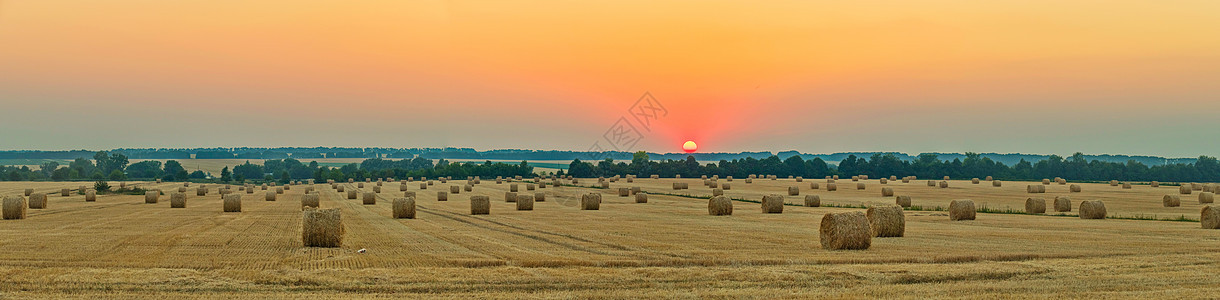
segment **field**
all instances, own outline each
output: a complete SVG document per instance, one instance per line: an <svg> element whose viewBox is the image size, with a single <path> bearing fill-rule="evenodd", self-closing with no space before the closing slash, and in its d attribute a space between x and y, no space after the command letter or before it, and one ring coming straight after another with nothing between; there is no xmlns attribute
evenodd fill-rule
<svg viewBox="0 0 1220 300"><path fill-rule="evenodd" d="M614 181L611 190L592 188L597 179L581 179L578 186L547 187L533 191L548 196L531 211L518 211L503 198L511 183L496 184L492 178L441 203L435 194L466 181L438 182L421 191L418 182L407 183L407 190L418 192L418 219L390 219L390 201L403 195L397 182L386 182L375 206L348 199L325 184L318 184L324 208L341 208L346 234L342 248L302 248L300 200L305 187L295 186L276 201L264 201L261 192L243 194L243 212L224 213L214 184L207 196L198 197L188 188L188 208L170 209L166 195L156 204L148 204L138 195L101 195L96 202L85 202L82 195L50 195L48 209L31 209L26 220L0 220L0 298L126 296L190 298L241 297L403 297L682 298L722 297L765 298L1026 298L1209 298L1220 292L1220 282L1213 277L1220 261L1220 230L1200 230L1198 194L1182 195L1182 207L1162 208L1161 196L1179 192L1176 186L1122 188L1082 182L1083 192L1069 194L1067 185L1051 184L1045 194L1025 194L1026 182L1006 182L1000 187L954 180L948 188L927 187L924 180L883 184L872 178L861 191L850 179L838 180L839 191L825 191L825 180L734 180L726 195L737 199L732 216L708 216L706 197L712 192L697 179L642 179ZM820 247L818 225L823 213L864 210L846 207L894 203L879 193L883 186L912 197L919 210L907 210L905 238L874 238L868 251L827 251ZM1072 196L1073 212L1038 215L1017 214L1031 195L1053 201L1055 196ZM942 208L954 199L972 199L981 207L1005 213L980 213L974 221L950 221ZM802 196L788 196L783 214L762 214L756 201L766 194L785 194L788 186L800 186ZM47 192L76 187L82 183L2 182L0 195L20 195L25 187ZM1112 220L1085 220L1074 217L1081 200L1104 200ZM469 195L487 195L492 199L490 215L470 215ZM614 188L638 186L651 193L647 204L614 194ZM604 193L600 211L584 211L576 205L582 193ZM797 207L810 192L821 196L825 207ZM145 188L176 189L181 183L129 183ZM689 182L690 190L671 190L672 182ZM811 182L821 183L822 190L809 190Z"/></svg>

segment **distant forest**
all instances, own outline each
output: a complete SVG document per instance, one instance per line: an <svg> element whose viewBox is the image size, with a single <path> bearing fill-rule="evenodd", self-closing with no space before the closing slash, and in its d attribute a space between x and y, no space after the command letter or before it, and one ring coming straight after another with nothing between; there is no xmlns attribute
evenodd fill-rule
<svg viewBox="0 0 1220 300"><path fill-rule="evenodd" d="M312 148L282 147L278 148L204 148L182 149L116 149L106 151L113 154L121 154L131 159L280 159L291 158L299 160L330 158L379 158L396 159L407 158L481 160L549 160L570 161L576 159L587 161L599 161L606 158L617 160L631 160L634 153L621 151L601 152L507 149L480 151L469 148L359 148L319 147ZM683 160L692 155L697 161L708 162L749 158L760 159L776 156L782 161L796 155L805 160L820 159L834 166L850 156L869 158L875 155L892 155L898 160L910 162L918 160L923 155L931 154L947 161L967 159L967 154L955 153L923 153L915 155L893 152L851 152L827 154L810 154L793 151L783 151L777 153L765 152L709 153L647 153L652 160ZM91 159L97 151L76 150L72 151L0 151L0 159L42 159L73 160L79 158ZM1168 158L1152 156L1104 155L1083 155L1083 160L1119 163L1133 161L1146 165L1192 164L1198 158ZM979 153L979 157L1010 166L1015 166L1022 160L1033 163L1050 159L1051 155Z"/></svg>

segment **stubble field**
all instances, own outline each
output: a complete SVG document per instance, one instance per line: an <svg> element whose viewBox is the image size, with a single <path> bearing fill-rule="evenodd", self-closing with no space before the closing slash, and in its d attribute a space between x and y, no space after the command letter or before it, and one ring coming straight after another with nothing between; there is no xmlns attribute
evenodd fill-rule
<svg viewBox="0 0 1220 300"><path fill-rule="evenodd" d="M825 191L825 179L733 181L725 194L736 199L732 216L708 216L706 197L712 193L697 179L637 179L631 184L624 179L610 184L611 189L591 188L598 179L581 179L578 186L552 186L530 191L519 181L520 192L543 192L548 197L531 211L518 211L503 199L511 184L488 179L441 202L436 193L466 182L458 179L420 189L419 182L406 183L407 190L417 192L417 219L390 219L390 201L403 195L397 182L386 182L374 206L348 199L325 184L313 185L320 191L322 208L341 208L346 234L341 248L305 248L301 241L301 199L306 185L294 186L275 201L264 201L261 190L243 196L242 213L223 213L215 184L206 196L194 196L195 183L187 191L187 208L170 208L167 195L154 205L135 195L99 195L97 202L84 202L84 195L50 195L48 209L31 209L26 220L0 220L0 297L75 297L132 295L154 297L424 297L669 298L676 297L839 298L1112 297L1209 297L1220 290L1214 275L1219 260L1220 230L1200 230L1200 222L1140 220L1136 218L1199 218L1198 192L1182 196L1182 207L1162 208L1161 196L1179 192L1176 186L1122 188L1083 182L1081 193L1069 193L1067 185L1051 184L1045 194L1025 194L1026 182L1005 182L1002 187L951 180L949 188L927 187L924 179L908 183L865 180L866 190L857 190L851 179L838 179L839 191ZM912 197L919 210L907 210L905 238L874 238L870 250L830 251L820 248L818 226L823 213L864 210L853 206L894 203L892 197L881 197L881 186ZM973 199L980 207L1021 210L1030 195L1053 201L1055 196L1071 196L1074 210L1065 216L983 212L973 221L950 221L942 208L954 199ZM20 195L26 187L42 193L77 187L83 183L0 182L0 195ZM787 196L783 214L763 214L756 201L766 194L786 194L788 186L799 186L802 196ZM1073 217L1081 200L1103 200L1114 219L1086 220ZM470 215L470 195L490 196L491 215ZM614 193L618 187L640 187L651 194L647 204ZM604 193L600 211L579 210L581 194ZM841 207L801 207L804 194L820 194L823 205ZM181 183L129 183L174 191ZM370 192L375 183L343 183L346 188ZM672 182L689 182L690 190L671 190ZM811 182L820 182L821 190L809 190Z"/></svg>

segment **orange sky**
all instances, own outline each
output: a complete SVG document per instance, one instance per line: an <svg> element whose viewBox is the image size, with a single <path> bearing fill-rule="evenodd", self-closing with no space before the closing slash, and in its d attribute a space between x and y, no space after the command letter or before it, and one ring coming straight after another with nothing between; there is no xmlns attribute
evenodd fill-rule
<svg viewBox="0 0 1220 300"><path fill-rule="evenodd" d="M696 139L704 151L954 151L1060 153L1084 152L1194 156L1220 152L1214 138L1200 138L1197 128L1217 128L1220 101L1220 1L212 1L110 1L0 0L0 100L8 113L0 125L0 149L234 146L357 146L587 149L646 90L671 112L634 148L675 153L685 139ZM99 137L95 130L126 133Z"/></svg>

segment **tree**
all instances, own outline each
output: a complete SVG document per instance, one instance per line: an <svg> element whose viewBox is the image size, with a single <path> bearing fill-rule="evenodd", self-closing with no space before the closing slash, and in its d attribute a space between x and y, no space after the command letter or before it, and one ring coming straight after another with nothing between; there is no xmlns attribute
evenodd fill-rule
<svg viewBox="0 0 1220 300"><path fill-rule="evenodd" d="M163 174L167 177L173 177L169 180L186 180L188 177L188 173L177 160L167 160L164 165Z"/></svg>
<svg viewBox="0 0 1220 300"><path fill-rule="evenodd" d="M127 177L122 171L118 170L113 170L108 176L110 180L125 180Z"/></svg>
<svg viewBox="0 0 1220 300"><path fill-rule="evenodd" d="M222 182L227 183L231 181L232 179L232 173L227 166L222 169L221 174L221 180Z"/></svg>
<svg viewBox="0 0 1220 300"><path fill-rule="evenodd" d="M192 172L188 175L188 178L195 179L206 179L209 175L201 170L197 170Z"/></svg>

